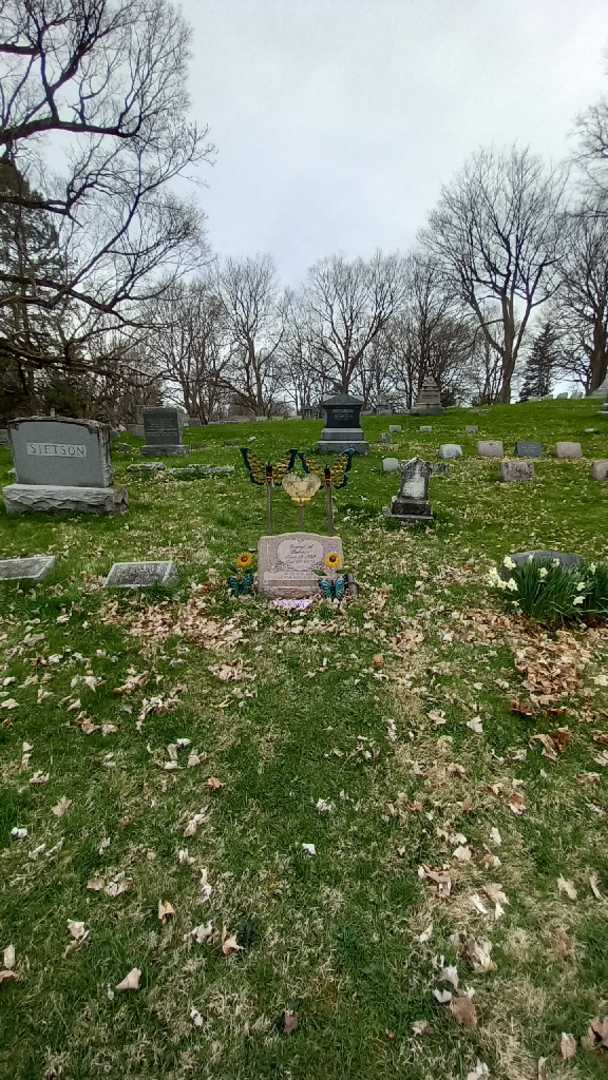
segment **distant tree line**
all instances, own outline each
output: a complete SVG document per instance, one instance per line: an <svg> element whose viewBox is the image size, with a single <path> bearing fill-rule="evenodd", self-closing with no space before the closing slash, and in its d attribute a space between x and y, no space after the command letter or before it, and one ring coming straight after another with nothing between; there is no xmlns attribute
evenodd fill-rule
<svg viewBox="0 0 608 1080"><path fill-rule="evenodd" d="M190 122L186 89L188 28L170 0L0 0L0 418L40 409L107 417L115 421L134 419L140 405L173 398L203 423L232 413L267 415L314 406L336 388L360 394L369 409L385 399L410 407L427 375L437 380L445 403L510 401L517 391L523 398L546 396L558 378L570 379L586 393L600 385L608 372L608 98L594 104L576 121L577 153L571 161L551 170L529 148L479 149L443 190L412 251L349 259L337 254L318 260L295 290L282 287L269 254L223 259L209 251L201 211L176 191L176 182L215 155L206 130Z"/></svg>

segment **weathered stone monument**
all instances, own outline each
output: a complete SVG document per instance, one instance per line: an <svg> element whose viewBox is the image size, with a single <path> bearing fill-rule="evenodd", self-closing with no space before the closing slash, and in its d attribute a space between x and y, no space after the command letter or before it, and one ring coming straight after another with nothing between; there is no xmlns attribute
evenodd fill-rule
<svg viewBox="0 0 608 1080"><path fill-rule="evenodd" d="M56 564L56 557L39 555L27 557L0 560L0 581L17 581L24 580L37 583L45 579L53 570Z"/></svg>
<svg viewBox="0 0 608 1080"><path fill-rule="evenodd" d="M162 456L178 456L188 454L191 449L182 443L183 418L184 412L174 407L155 407L153 408L144 408L143 413L145 444L142 448L142 455L151 457Z"/></svg>
<svg viewBox="0 0 608 1080"><path fill-rule="evenodd" d="M383 472L387 473L396 472L399 470L399 459L395 457L385 457L382 462L382 466Z"/></svg>
<svg viewBox="0 0 608 1080"><path fill-rule="evenodd" d="M508 483L528 482L534 480L534 466L531 461L517 460L504 460L500 466L500 477L503 482Z"/></svg>
<svg viewBox="0 0 608 1080"><path fill-rule="evenodd" d="M416 416L433 415L440 415L443 411L441 403L439 386L433 376L425 378L417 395L414 406L411 410L411 414Z"/></svg>
<svg viewBox="0 0 608 1080"><path fill-rule="evenodd" d="M56 417L35 417L11 421L9 429L16 481L2 490L8 514L35 512L73 512L116 514L126 511L128 504L127 489L113 487L110 451L110 427L93 421Z"/></svg>
<svg viewBox="0 0 608 1080"><path fill-rule="evenodd" d="M555 454L558 459L577 459L582 457L582 448L579 442L561 441L556 443L555 448Z"/></svg>
<svg viewBox="0 0 608 1080"><path fill-rule="evenodd" d="M336 552L342 561L343 553L341 537L302 532L261 536L258 543L258 591L261 596L272 598L301 598L319 595L319 577L324 574L324 559L331 552Z"/></svg>
<svg viewBox="0 0 608 1080"><path fill-rule="evenodd" d="M321 434L321 441L315 445L319 453L342 453L352 448L358 454L367 455L369 448L369 443L365 441L363 431L360 425L360 417L363 401L348 394L339 393L323 402L326 416L325 426Z"/></svg>
<svg viewBox="0 0 608 1080"><path fill-rule="evenodd" d="M432 510L428 498L428 490L429 480L432 473L432 466L418 457L400 463L399 471L401 477L399 493L393 499L390 507L385 508L385 514L388 518L408 523L429 522L433 520Z"/></svg>
<svg viewBox="0 0 608 1080"><path fill-rule="evenodd" d="M608 481L608 460L599 460L592 463L592 478L599 481Z"/></svg>
<svg viewBox="0 0 608 1080"><path fill-rule="evenodd" d="M504 455L504 451L503 442L499 440L482 440L477 443L477 449L479 457L492 458L502 458Z"/></svg>
<svg viewBox="0 0 608 1080"><path fill-rule="evenodd" d="M463 453L462 448L459 444L442 444L439 448L439 456L444 460L453 460L462 457Z"/></svg>
<svg viewBox="0 0 608 1080"><path fill-rule="evenodd" d="M114 563L104 583L104 587L125 589L148 588L155 586L170 587L178 583L178 573L174 561L149 561Z"/></svg>
<svg viewBox="0 0 608 1080"><path fill-rule="evenodd" d="M517 457L530 458L540 458L543 454L543 445L538 442L527 440L518 440L515 445L515 452Z"/></svg>

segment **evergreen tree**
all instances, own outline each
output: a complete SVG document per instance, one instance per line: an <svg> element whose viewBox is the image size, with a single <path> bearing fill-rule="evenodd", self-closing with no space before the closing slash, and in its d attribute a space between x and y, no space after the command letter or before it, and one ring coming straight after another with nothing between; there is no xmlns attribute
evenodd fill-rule
<svg viewBox="0 0 608 1080"><path fill-rule="evenodd" d="M67 303L58 298L57 289L65 279L65 261L62 256L58 235L51 214L26 208L10 199L35 200L36 196L7 151L0 161L0 409L5 416L16 410L21 412L27 403L32 404L35 396L35 369L44 365L45 356L49 361L62 353L62 321L66 316ZM35 362L28 365L27 356L35 357Z"/></svg>
<svg viewBox="0 0 608 1080"><path fill-rule="evenodd" d="M533 341L524 372L524 380L520 394L520 401L525 401L532 397L542 398L550 394L553 376L559 359L559 352L558 335L550 321L546 322Z"/></svg>

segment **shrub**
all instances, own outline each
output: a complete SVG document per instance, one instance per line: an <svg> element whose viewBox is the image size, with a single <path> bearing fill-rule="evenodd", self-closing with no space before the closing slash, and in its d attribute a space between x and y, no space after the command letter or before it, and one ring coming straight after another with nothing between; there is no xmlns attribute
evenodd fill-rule
<svg viewBox="0 0 608 1080"><path fill-rule="evenodd" d="M582 562L578 567L564 567L558 560L529 558L524 564L518 565L507 555L503 561L503 567L510 572L508 577L494 569L490 576L490 585L502 593L507 604L514 610L547 625L554 625L585 620L608 619L608 564L597 564Z"/></svg>

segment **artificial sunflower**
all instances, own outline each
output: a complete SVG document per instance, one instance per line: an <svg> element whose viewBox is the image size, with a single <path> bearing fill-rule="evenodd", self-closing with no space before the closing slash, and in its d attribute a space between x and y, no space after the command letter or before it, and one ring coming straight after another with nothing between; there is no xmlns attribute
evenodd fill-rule
<svg viewBox="0 0 608 1080"><path fill-rule="evenodd" d="M341 556L338 552L330 551L324 556L324 566L327 571L336 571L341 569L343 565L343 561Z"/></svg>
<svg viewBox="0 0 608 1080"><path fill-rule="evenodd" d="M253 563L253 557L251 553L247 552L242 552L236 557L235 564L237 570L246 571L252 567Z"/></svg>

